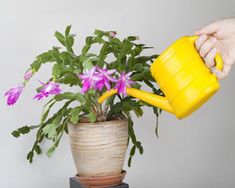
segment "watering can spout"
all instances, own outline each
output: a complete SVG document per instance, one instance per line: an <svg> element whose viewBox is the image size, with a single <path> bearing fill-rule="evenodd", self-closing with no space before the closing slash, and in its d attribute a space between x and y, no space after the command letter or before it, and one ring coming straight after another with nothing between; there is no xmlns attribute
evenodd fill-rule
<svg viewBox="0 0 235 188"><path fill-rule="evenodd" d="M170 105L168 101L165 97L157 95L152 93L148 93L148 92L133 88L127 88L126 91L128 95L141 100L142 101L166 111L171 112L169 113L174 113L174 111L172 107ZM117 90L115 89L111 89L113 90L108 91L101 96L98 101L100 103L101 103L107 98L117 93Z"/></svg>

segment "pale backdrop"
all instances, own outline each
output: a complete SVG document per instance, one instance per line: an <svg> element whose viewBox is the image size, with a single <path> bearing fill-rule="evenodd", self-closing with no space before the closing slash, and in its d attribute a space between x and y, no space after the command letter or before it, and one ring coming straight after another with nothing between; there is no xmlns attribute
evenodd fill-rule
<svg viewBox="0 0 235 188"><path fill-rule="evenodd" d="M156 48L151 53L159 53L179 37L183 35L190 35L201 26L217 19L235 15L235 0L180 0L176 1L164 0L120 0L116 1L110 0L88 0L84 1L74 0L0 0L0 59L1 63L0 76L0 112L1 116L0 139L0 188L69 188L68 178L74 175L75 171L68 143L68 138L64 137L59 148L51 159L44 156L34 158L35 162L30 166L24 157L32 145L34 134L16 140L9 134L13 129L28 123L34 124L39 121L39 114L42 108L42 103L31 100L33 93L32 89L38 85L37 80L40 79L44 80L49 73L49 68L44 68L34 79L34 83L30 84L16 106L10 108L6 106L3 97L5 91L20 81L26 68L33 60L36 55L48 49L53 45L58 45L53 37L54 30L63 30L68 23L73 25L72 29L77 35L77 45L82 45L85 35L92 33L95 28L111 30L117 30L120 36L131 34L140 36L141 41ZM200 188L231 188L235 186L235 113L234 108L235 102L234 98L235 94L234 84L235 78L235 71L233 70L228 78L221 82L221 89L218 94L198 111L188 118L180 121L165 112L160 119L160 138L156 139L154 132L155 119L151 110L145 108L145 115L140 119L135 119L135 127L138 137L143 143L145 151L143 156L137 155L134 159L132 168L130 170L125 163L125 168L128 172L125 181L130 184L130 188Z"/></svg>

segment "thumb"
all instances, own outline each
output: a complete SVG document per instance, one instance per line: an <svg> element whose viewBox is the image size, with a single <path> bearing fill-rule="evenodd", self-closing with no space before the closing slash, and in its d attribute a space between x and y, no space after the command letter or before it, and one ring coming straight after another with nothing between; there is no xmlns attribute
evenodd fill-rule
<svg viewBox="0 0 235 188"><path fill-rule="evenodd" d="M202 35L203 34L210 35L214 33L218 30L218 24L219 23L215 22L211 24L210 24L206 26L205 26L199 30L197 31L195 31L195 35Z"/></svg>

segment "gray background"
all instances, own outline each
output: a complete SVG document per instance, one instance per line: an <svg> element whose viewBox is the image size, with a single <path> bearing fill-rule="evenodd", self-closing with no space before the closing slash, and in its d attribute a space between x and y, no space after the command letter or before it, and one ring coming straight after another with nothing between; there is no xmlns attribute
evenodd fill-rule
<svg viewBox="0 0 235 188"><path fill-rule="evenodd" d="M51 70L45 66L40 73L35 76L32 83L28 85L17 105L13 107L7 107L3 98L4 92L12 86L21 81L24 71L33 60L36 55L48 49L53 45L58 45L53 36L55 30L63 30L68 23L73 25L73 32L77 34L77 46L83 44L84 38L87 34L91 34L95 28L111 30L118 30L119 36L132 35L139 35L142 42L155 47L151 53L159 53L179 37L183 35L191 35L193 31L208 23L221 18L235 15L235 0L182 0L174 1L167 0L161 1L151 0L147 1L135 0L88 0L84 1L74 0L40 0L36 1L30 0L0 0L0 59L1 63L0 84L0 108L1 116L0 139L0 188L68 188L68 178L76 173L70 152L67 135L64 137L59 148L51 159L44 156L36 157L33 164L29 165L25 158L26 154L31 147L34 133L16 140L9 135L12 130L27 123L33 124L38 122L43 103L31 100L34 93L33 89L37 87L39 79L45 81ZM234 118L235 92L234 86L235 74L234 69L229 77L221 82L221 90L203 107L187 119L178 121L175 117L166 113L162 114L159 124L160 138L156 139L154 132L155 119L152 111L146 108L144 117L135 120L135 127L138 137L143 143L145 151L143 156L137 155L134 159L132 168L128 168L125 162L125 168L128 172L125 181L135 188L177 188L231 188L235 186L235 122Z"/></svg>

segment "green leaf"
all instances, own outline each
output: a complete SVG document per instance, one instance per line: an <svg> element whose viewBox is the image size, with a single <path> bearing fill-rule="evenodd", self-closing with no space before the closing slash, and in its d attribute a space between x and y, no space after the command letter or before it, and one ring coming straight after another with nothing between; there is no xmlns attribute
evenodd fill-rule
<svg viewBox="0 0 235 188"><path fill-rule="evenodd" d="M103 31L96 29L94 33L96 35L104 35L105 33Z"/></svg>
<svg viewBox="0 0 235 188"><path fill-rule="evenodd" d="M34 153L35 152L31 151L27 154L27 159L28 159L31 164L33 160Z"/></svg>
<svg viewBox="0 0 235 188"><path fill-rule="evenodd" d="M129 102L125 101L123 102L123 106L122 106L124 111L131 111L133 109L131 105L127 103Z"/></svg>
<svg viewBox="0 0 235 188"><path fill-rule="evenodd" d="M63 60L66 65L70 65L72 60L74 60L75 57L73 55L66 51L62 51L60 54L60 58Z"/></svg>
<svg viewBox="0 0 235 188"><path fill-rule="evenodd" d="M143 49L151 49L155 47L148 47L144 46Z"/></svg>
<svg viewBox="0 0 235 188"><path fill-rule="evenodd" d="M137 117L141 117L143 115L143 111L140 106L137 105L134 109L134 111Z"/></svg>
<svg viewBox="0 0 235 188"><path fill-rule="evenodd" d="M27 155L27 159L31 158L33 156L33 152L31 150Z"/></svg>
<svg viewBox="0 0 235 188"><path fill-rule="evenodd" d="M84 95L86 102L84 105L85 108L84 109L86 108L86 112L87 110L89 112L91 108L91 99L90 94L86 92Z"/></svg>
<svg viewBox="0 0 235 188"><path fill-rule="evenodd" d="M88 54L81 54L78 58L80 62L84 62L86 60L90 58L86 55Z"/></svg>
<svg viewBox="0 0 235 188"><path fill-rule="evenodd" d="M49 51L54 61L56 61L58 63L63 63L62 58L61 60L60 55L59 48L55 47L53 47L53 49Z"/></svg>
<svg viewBox="0 0 235 188"><path fill-rule="evenodd" d="M128 120L128 131L129 135L131 138L133 144L135 145L137 142L135 134L133 127L133 122L129 117Z"/></svg>
<svg viewBox="0 0 235 188"><path fill-rule="evenodd" d="M123 44L123 50L126 50L124 51L129 50L133 47L133 44L128 40L124 39Z"/></svg>
<svg viewBox="0 0 235 188"><path fill-rule="evenodd" d="M79 115L81 111L81 107L79 106L71 110L71 115L70 120L73 124L77 124L79 120L80 116L81 115Z"/></svg>
<svg viewBox="0 0 235 188"><path fill-rule="evenodd" d="M150 88L154 88L153 84L149 81L145 79L144 81Z"/></svg>
<svg viewBox="0 0 235 188"><path fill-rule="evenodd" d="M141 155L143 152L143 148L140 141L137 141L133 127L133 122L129 113L129 116L128 113L124 113L127 115L128 119L128 144L130 139L131 140L133 144L132 149L131 147L130 155L128 160L128 164L129 168L131 166L132 158L135 154L136 150L137 147Z"/></svg>
<svg viewBox="0 0 235 188"><path fill-rule="evenodd" d="M109 45L107 42L105 42L102 47L100 51L100 55L105 55L107 52Z"/></svg>
<svg viewBox="0 0 235 188"><path fill-rule="evenodd" d="M70 92L64 92L64 93L53 96L55 97L53 98L57 101L61 101L67 99L67 100L71 100L75 99L76 95L74 93Z"/></svg>
<svg viewBox="0 0 235 188"><path fill-rule="evenodd" d="M47 134L49 139L54 139L56 136L57 135L56 126L55 124L49 123L51 124L47 124L43 129L44 134Z"/></svg>
<svg viewBox="0 0 235 188"><path fill-rule="evenodd" d="M161 112L161 110L159 108L153 107L153 111L156 116L156 120L155 133L156 136L159 137L158 130L158 117Z"/></svg>
<svg viewBox="0 0 235 188"><path fill-rule="evenodd" d="M92 42L93 37L92 36L88 36L87 38L86 36L86 44L90 45Z"/></svg>
<svg viewBox="0 0 235 188"><path fill-rule="evenodd" d="M143 79L143 74L141 73L136 73L138 74L135 74L130 78L134 81L138 81Z"/></svg>
<svg viewBox="0 0 235 188"><path fill-rule="evenodd" d="M66 46L65 41L65 37L63 36L64 35L59 32L57 30L55 33L55 36L60 43L64 46Z"/></svg>
<svg viewBox="0 0 235 188"><path fill-rule="evenodd" d="M73 48L72 47L74 43L74 38L71 36L70 35L67 39L67 44L69 48Z"/></svg>
<svg viewBox="0 0 235 188"><path fill-rule="evenodd" d="M81 82L76 75L70 73L63 76L63 77L57 80L57 82L65 84L68 84L70 86L78 85L82 87Z"/></svg>
<svg viewBox="0 0 235 188"><path fill-rule="evenodd" d="M68 37L71 29L71 25L68 25L66 28L65 33L65 37Z"/></svg>
<svg viewBox="0 0 235 188"><path fill-rule="evenodd" d="M37 72L40 68L41 64L41 60L40 62L38 59L36 60L30 65L32 69L36 71Z"/></svg>
<svg viewBox="0 0 235 188"><path fill-rule="evenodd" d="M41 63L44 63L50 61L52 57L51 56L50 52L45 52L41 54L36 57Z"/></svg>
<svg viewBox="0 0 235 188"><path fill-rule="evenodd" d="M119 45L121 44L121 41L117 38L109 38L109 41L112 43ZM114 50L115 50L115 49L114 48Z"/></svg>
<svg viewBox="0 0 235 188"><path fill-rule="evenodd" d="M20 138L20 133L16 130L11 133L14 137L18 138L19 136Z"/></svg>
<svg viewBox="0 0 235 188"><path fill-rule="evenodd" d="M143 154L143 148L141 142L138 141L136 144L136 146L139 150L140 154Z"/></svg>
<svg viewBox="0 0 235 188"><path fill-rule="evenodd" d="M35 150L38 155L41 154L41 149L39 145L36 145Z"/></svg>
<svg viewBox="0 0 235 188"><path fill-rule="evenodd" d="M17 138L20 137L21 134L26 134L30 132L30 127L26 126L25 126L18 128L18 129L13 131L11 134L15 137Z"/></svg>
<svg viewBox="0 0 235 188"><path fill-rule="evenodd" d="M155 129L155 133L156 137L159 137L158 128L158 123L156 123ZM158 121L158 120L157 119L157 121Z"/></svg>
<svg viewBox="0 0 235 188"><path fill-rule="evenodd" d="M63 114L58 115L52 122L52 125L53 123L56 127L57 126L59 125L61 121L63 116L62 115Z"/></svg>
<svg viewBox="0 0 235 188"><path fill-rule="evenodd" d="M146 69L144 72L143 70L143 75L145 79L150 81L155 82L154 78L152 76L150 71L149 70L147 71Z"/></svg>
<svg viewBox="0 0 235 188"><path fill-rule="evenodd" d="M128 163L128 167L131 167L132 159L131 155L130 157L129 155Z"/></svg>
<svg viewBox="0 0 235 188"><path fill-rule="evenodd" d="M132 87L138 89L142 88L141 87L141 85L137 83L133 84L132 83Z"/></svg>
<svg viewBox="0 0 235 188"><path fill-rule="evenodd" d="M133 145L130 152L130 155L133 156L135 155L136 147L137 146Z"/></svg>
<svg viewBox="0 0 235 188"><path fill-rule="evenodd" d="M35 61L30 65L32 69L36 72L40 69L41 65L41 64L51 61L52 59L50 52L45 52L37 56Z"/></svg>
<svg viewBox="0 0 235 188"><path fill-rule="evenodd" d="M88 92L90 95L95 96L96 94L96 90L94 89L90 89Z"/></svg>
<svg viewBox="0 0 235 188"><path fill-rule="evenodd" d="M91 123L94 123L96 120L96 114L93 112L89 112L88 117Z"/></svg>
<svg viewBox="0 0 235 188"><path fill-rule="evenodd" d="M26 134L30 132L30 128L28 126L24 126L18 129L19 133L24 134Z"/></svg>
<svg viewBox="0 0 235 188"><path fill-rule="evenodd" d="M86 54L89 50L91 46L91 44L86 44L82 49L82 54Z"/></svg>
<svg viewBox="0 0 235 188"><path fill-rule="evenodd" d="M137 117L141 117L143 115L143 111L136 101L129 99L131 98L126 98L123 102L123 106L124 110L128 111L133 110L135 113Z"/></svg>
<svg viewBox="0 0 235 188"><path fill-rule="evenodd" d="M92 61L88 59L86 60L82 63L85 70L90 70L93 66Z"/></svg>
<svg viewBox="0 0 235 188"><path fill-rule="evenodd" d="M52 156L56 148L57 147L53 145L50 149L49 147L49 150L47 152L47 156L50 157Z"/></svg>
<svg viewBox="0 0 235 188"><path fill-rule="evenodd" d="M80 94L82 93L78 93L75 95L75 99L79 101L81 104L85 104L86 103L86 99L85 99L84 95Z"/></svg>
<svg viewBox="0 0 235 188"><path fill-rule="evenodd" d="M52 106L57 102L55 101L52 103L51 103L43 115L42 114L41 122L44 122L48 116L49 113L51 108L52 108Z"/></svg>
<svg viewBox="0 0 235 188"><path fill-rule="evenodd" d="M135 36L129 36L128 38L127 36L127 40L132 41L134 41L138 38Z"/></svg>
<svg viewBox="0 0 235 188"><path fill-rule="evenodd" d="M57 63L53 66L52 74L54 77L54 78L58 79L60 77L62 69L62 65Z"/></svg>
<svg viewBox="0 0 235 188"><path fill-rule="evenodd" d="M97 43L102 44L106 42L103 38L102 40L102 36L104 35L98 35L98 36L94 38L93 43Z"/></svg>
<svg viewBox="0 0 235 188"><path fill-rule="evenodd" d="M142 51L143 48L142 47L138 45L139 46L137 46L134 48L135 56L139 55Z"/></svg>
<svg viewBox="0 0 235 188"><path fill-rule="evenodd" d="M142 72L143 70L143 65L141 63L137 63L137 65L136 63L132 70L134 70L138 72Z"/></svg>
<svg viewBox="0 0 235 188"><path fill-rule="evenodd" d="M119 103L114 104L110 110L110 113L116 114L121 112L122 110L123 105L122 102L117 102Z"/></svg>

